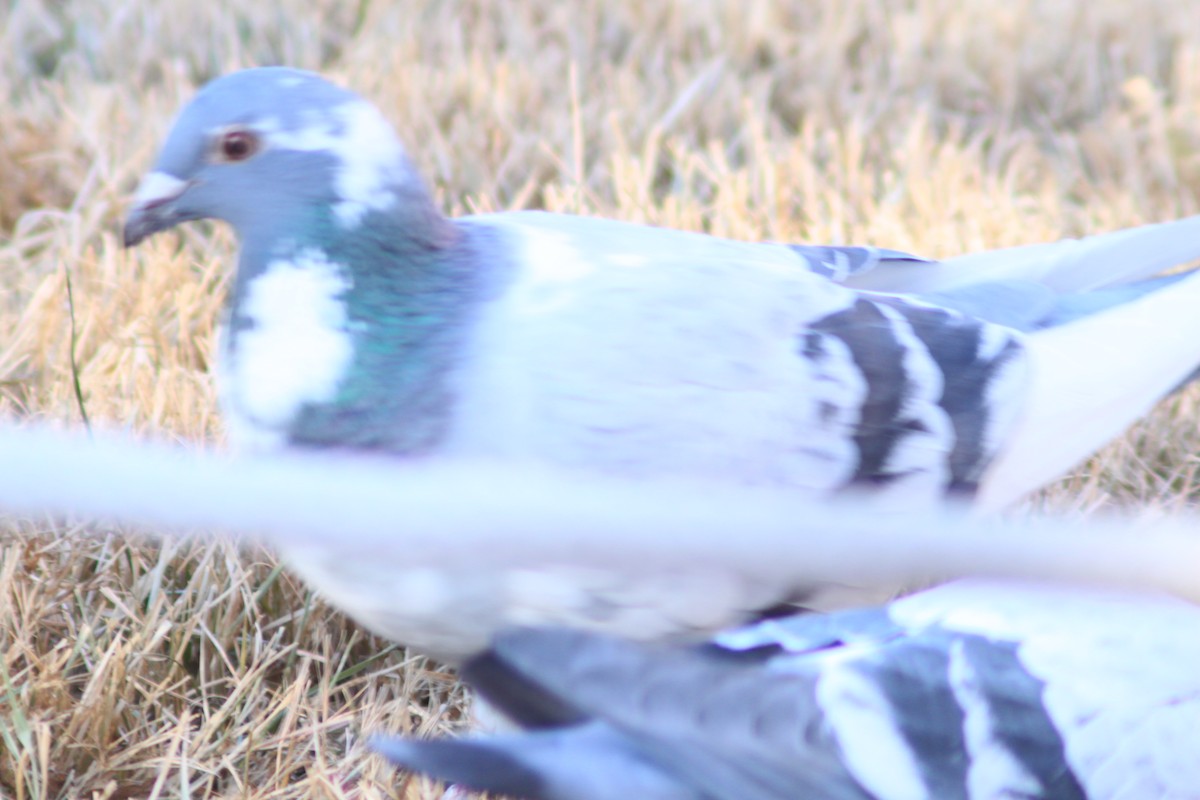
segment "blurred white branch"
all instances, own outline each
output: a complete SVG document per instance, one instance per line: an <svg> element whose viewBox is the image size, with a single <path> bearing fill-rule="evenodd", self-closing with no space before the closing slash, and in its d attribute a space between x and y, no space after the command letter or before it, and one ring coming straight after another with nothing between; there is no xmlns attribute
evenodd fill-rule
<svg viewBox="0 0 1200 800"><path fill-rule="evenodd" d="M867 512L850 504L816 504L781 491L692 485L674 481L628 483L505 463L409 463L328 453L234 458L105 435L93 442L76 435L32 427L0 429L0 508L12 514L75 515L185 533L220 529L242 537L259 536L276 545L334 544L346 559L383 558L406 566L532 568L548 564L618 569L632 574L669 570L676 566L729 571L774 585L828 582L883 588L964 575L1074 580L1163 589L1200 602L1200 535L1196 520L1089 519L1085 522L1046 518L1013 523L974 519L952 512L937 515Z"/></svg>

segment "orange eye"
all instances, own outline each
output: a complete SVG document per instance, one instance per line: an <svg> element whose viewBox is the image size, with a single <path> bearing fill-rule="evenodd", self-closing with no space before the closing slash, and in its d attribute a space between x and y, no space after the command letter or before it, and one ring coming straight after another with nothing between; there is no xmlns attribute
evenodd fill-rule
<svg viewBox="0 0 1200 800"><path fill-rule="evenodd" d="M259 150L260 144L259 138L254 132L244 129L235 129L225 132L220 138L218 144L218 156L220 160L228 162L236 162L243 161L251 157Z"/></svg>

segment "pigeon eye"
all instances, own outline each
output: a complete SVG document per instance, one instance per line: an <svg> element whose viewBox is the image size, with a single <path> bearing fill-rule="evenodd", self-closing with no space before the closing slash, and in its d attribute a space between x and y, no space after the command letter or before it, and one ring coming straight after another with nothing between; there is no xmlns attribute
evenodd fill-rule
<svg viewBox="0 0 1200 800"><path fill-rule="evenodd" d="M236 129L225 132L218 141L217 153L218 160L228 162L237 162L246 160L255 154L259 149L260 144L258 136L249 130L241 129Z"/></svg>

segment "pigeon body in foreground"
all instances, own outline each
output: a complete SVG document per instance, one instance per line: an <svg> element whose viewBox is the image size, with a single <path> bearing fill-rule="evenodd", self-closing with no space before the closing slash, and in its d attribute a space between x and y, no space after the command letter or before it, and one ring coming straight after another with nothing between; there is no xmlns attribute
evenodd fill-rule
<svg viewBox="0 0 1200 800"><path fill-rule="evenodd" d="M640 644L562 629L521 629L500 634L491 650L467 663L463 671L480 693L526 728L519 733L428 741L375 737L373 747L399 765L471 787L540 800L622 800L633 797L703 800L758 800L811 797L863 800L1003 797L1110 800L1186 800L1200 792L1200 608L1152 596L1009 583L959 581L873 609L781 619L723 633L707 645L688 647Z"/></svg>
<svg viewBox="0 0 1200 800"><path fill-rule="evenodd" d="M242 245L219 362L221 400L231 440L243 448L328 449L395 456L411 461L494 462L631 480L670 479L788 491L819 500L857 490L872 507L930 509L955 496L995 509L1052 479L1110 439L1191 374L1200 358L1200 277L1144 282L1162 270L1200 255L1200 217L1079 240L983 253L934 264L891 251L749 243L594 218L524 212L447 219L437 210L390 127L372 105L310 73L270 67L235 73L211 83L184 108L139 191L124 234L129 245L185 220L212 217L232 224ZM372 586L371 607L379 607L378 585L405 582L405 596L421 595L426 584L371 564L348 563L335 542L326 547L280 548L300 574L351 609L369 605L353 588ZM488 574L452 580L442 573L433 582L482 607L506 606ZM440 633L426 622L374 622L370 627L418 648L433 649ZM529 590L550 619L563 620L559 579L546 591L540 575ZM565 578L571 597L596 594L584 571ZM681 581L677 605L687 607L704 582ZM662 628L630 622L623 631L657 637ZM764 607L795 598L765 597Z"/></svg>
<svg viewBox="0 0 1200 800"><path fill-rule="evenodd" d="M475 457L546 463L624 476L673 475L784 487L819 495L860 486L923 506L980 488L997 503L1010 501L1088 454L1200 364L1200 346L1179 347L1150 300L1200 294L1200 281L1180 280L1152 294L1126 285L1088 305L1078 303L1077 290L1128 284L1200 255L1200 217L1083 240L981 254L935 265L892 251L750 243L599 219L521 211L448 220L438 212L389 125L372 105L312 74L277 67L236 72L209 85L182 111L141 189L125 230L129 245L184 220L213 216L234 225L242 247L221 360L221 397L232 436L240 444L357 448L410 456ZM1130 350L1166 349L1146 375L1107 364L1105 382L1140 388L1091 399L1090 386L1063 386L1055 358L1113 362L1113 326ZM1114 410L1056 451L1039 428L1041 404L1075 422L1089 415L1089 401ZM1011 467L996 480L989 468L1018 438L1036 440L1043 466L1021 480ZM905 288L905 277L925 295L886 294L852 287ZM1092 323L1086 350L1067 331ZM1069 376L1082 385L1094 369L1076 365ZM1040 387L1069 391L1052 403ZM1134 321L1107 321L1121 310L1135 314ZM1151 319L1153 335L1131 329Z"/></svg>

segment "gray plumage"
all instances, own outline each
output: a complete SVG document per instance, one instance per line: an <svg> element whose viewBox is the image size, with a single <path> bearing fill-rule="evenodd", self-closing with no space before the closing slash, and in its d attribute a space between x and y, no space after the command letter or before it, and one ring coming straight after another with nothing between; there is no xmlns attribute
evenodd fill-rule
<svg viewBox="0 0 1200 800"><path fill-rule="evenodd" d="M1200 609L1175 601L1137 595L1014 584L966 582L933 589L871 612L776 620L722 634L712 644L688 648L636 644L570 630L528 629L502 633L488 653L466 664L463 675L528 732L432 742L375 737L373 747L406 768L470 785L542 800L629 798L644 784L647 797L744 800L808 797L887 800L903 798L1174 798L1192 797L1200 779L1200 675ZM845 635L829 637L845 621Z"/></svg>
<svg viewBox="0 0 1200 800"><path fill-rule="evenodd" d="M219 393L230 441L242 449L332 449L431 462L484 462L536 466L629 480L678 479L706 484L777 488L820 501L850 492L876 508L936 508L954 497L988 510L1010 503L1089 455L1191 374L1200 361L1200 277L1157 283L1149 294L1122 288L1200 254L1200 217L1084 239L928 262L893 250L743 242L594 218L521 211L448 219L439 212L384 116L366 101L310 73L269 67L234 73L206 86L182 111L137 195L124 232L129 245L185 220L216 217L235 227L241 247L218 363ZM335 544L283 551L300 575L350 609L372 608L366 619L376 631L426 650L466 645L423 616L398 614L385 598L423 583L372 563L348 563ZM697 627L689 613L636 606L645 593L606 579L598 587L574 574L549 581L581 603L565 610L557 593L534 591L526 616L591 625L596 607L629 610L616 628L648 638ZM486 573L436 576L459 597L431 608L518 606L501 588L508 579ZM1040 313L1031 318L1016 285L1035 285ZM735 611L725 607L703 617L724 624ZM1115 288L1101 300L1076 300L1080 293ZM758 598L767 607L792 597Z"/></svg>
<svg viewBox="0 0 1200 800"><path fill-rule="evenodd" d="M373 106L312 74L270 67L234 73L207 86L180 114L125 226L127 245L184 220L215 216L235 226L242 248L222 356L222 401L232 436L241 445L345 447L398 454L526 459L631 476L671 474L788 486L820 494L858 487L924 506L950 495L971 497L1013 435L1034 379L1026 374L1032 333L1135 301L1147 290L1107 289L1080 297L1076 290L1134 281L1200 251L1187 237L1200 220L1115 234L1111 248L1103 238L966 256L969 268L881 248L754 244L595 219L520 212L448 220L438 212L390 127ZM1037 484L989 489L1009 500ZM1190 353L1180 378L1200 363L1200 353ZM1141 287L1167 290L1177 284L1162 281Z"/></svg>

